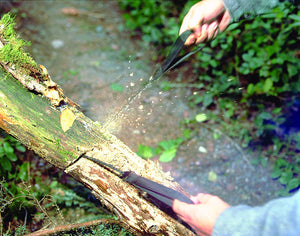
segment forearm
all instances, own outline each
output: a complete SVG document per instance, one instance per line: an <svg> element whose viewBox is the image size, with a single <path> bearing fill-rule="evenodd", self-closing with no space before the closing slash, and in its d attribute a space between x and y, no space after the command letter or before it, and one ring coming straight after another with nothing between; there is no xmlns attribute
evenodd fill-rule
<svg viewBox="0 0 300 236"><path fill-rule="evenodd" d="M272 235L283 236L293 236L300 235L300 190L295 195L291 197L278 199L271 201L265 205L260 207L251 207L243 205L228 208L219 216L213 229L213 236L225 235L232 236L236 235L243 236L259 235L264 236Z"/></svg>
<svg viewBox="0 0 300 236"><path fill-rule="evenodd" d="M251 15L253 16L262 14L267 12L278 5L280 1L278 0L223 0L224 4L226 8L229 12L231 17L231 21L236 21L240 20L241 17L247 15Z"/></svg>

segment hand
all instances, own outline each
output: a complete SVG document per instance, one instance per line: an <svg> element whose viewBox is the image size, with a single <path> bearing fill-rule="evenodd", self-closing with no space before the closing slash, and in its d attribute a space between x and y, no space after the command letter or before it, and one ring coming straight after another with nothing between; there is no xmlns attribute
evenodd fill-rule
<svg viewBox="0 0 300 236"><path fill-rule="evenodd" d="M191 226L195 230L198 235L211 235L215 224L217 219L221 213L225 210L230 207L228 204L218 197L213 195L200 193L195 197L191 198L195 205L182 202L176 199L173 204L173 208L174 212L178 214L180 218Z"/></svg>
<svg viewBox="0 0 300 236"><path fill-rule="evenodd" d="M194 32L186 41L186 45L196 44L207 41L211 39L216 37L218 31L224 31L230 23L230 15L228 11L225 7L222 0L203 0L193 5L187 14L184 18L181 26L179 34L180 34L187 30L194 30Z"/></svg>

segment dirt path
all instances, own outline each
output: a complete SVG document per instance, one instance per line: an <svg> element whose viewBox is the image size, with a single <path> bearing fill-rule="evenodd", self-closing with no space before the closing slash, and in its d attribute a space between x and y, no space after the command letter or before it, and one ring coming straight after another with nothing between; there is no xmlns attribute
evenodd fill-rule
<svg viewBox="0 0 300 236"><path fill-rule="evenodd" d="M125 28L121 14L116 1L70 1L43 1L38 4L34 1L24 1L19 9L28 15L21 30L22 37L32 42L31 50L36 60L47 68L53 79L61 85L66 95L81 105L85 113L94 120L104 123L133 95L150 76L155 67L150 61L153 50L141 41L130 38L129 33ZM213 138L213 131L204 126L198 125L196 135L188 142L181 146L176 158L171 163L163 164L164 169L171 172L174 177L191 195L201 191L219 195L231 204L237 204L242 203L254 205L261 204L275 197L275 193L282 188L278 183L270 178L270 169L260 166L253 166L248 163L254 157L248 155L224 134L217 140ZM123 117L110 125L112 132L131 148L137 152L138 143L155 147L161 141L176 138L181 135L180 121L197 113L187 106L187 98L190 92L187 88L173 89L167 92L161 91L158 83L143 93L141 97L132 104ZM76 14L67 14L74 8ZM182 73L188 68L180 68Z"/></svg>

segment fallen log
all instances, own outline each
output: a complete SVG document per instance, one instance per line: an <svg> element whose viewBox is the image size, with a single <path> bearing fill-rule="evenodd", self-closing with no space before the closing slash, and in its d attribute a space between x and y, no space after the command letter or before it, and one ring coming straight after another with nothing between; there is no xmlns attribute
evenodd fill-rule
<svg viewBox="0 0 300 236"><path fill-rule="evenodd" d="M99 159L123 171L133 170L137 174L183 193L183 189L178 185L168 173L164 173L159 164L141 159L116 137L103 128L99 123L91 120L81 112L79 106L66 97L60 87L51 78L44 66L38 65L20 46L20 39L13 33L8 36L7 29L11 30L12 21L11 16L7 15L1 20L0 27L0 128L16 138L29 149L33 150L36 154L84 184L101 202L118 216L119 220L130 227L137 234L158 235L194 235L192 231L176 220L175 216L170 216L171 212L165 212L142 196L137 189L110 171L85 158L84 155ZM22 56L14 57L21 52Z"/></svg>

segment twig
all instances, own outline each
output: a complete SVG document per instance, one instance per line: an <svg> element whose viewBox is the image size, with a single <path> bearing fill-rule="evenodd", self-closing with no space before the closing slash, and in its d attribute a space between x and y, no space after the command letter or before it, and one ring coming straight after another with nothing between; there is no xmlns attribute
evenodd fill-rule
<svg viewBox="0 0 300 236"><path fill-rule="evenodd" d="M2 219L1 210L0 212L0 235L3 235L3 223Z"/></svg>
<svg viewBox="0 0 300 236"><path fill-rule="evenodd" d="M90 17L98 18L99 19L103 19L105 18L104 14L97 13L93 12L86 11L71 7L67 7L69 8L64 8L60 11L64 14L72 16L82 15Z"/></svg>
<svg viewBox="0 0 300 236"><path fill-rule="evenodd" d="M135 234L135 231L134 230L130 228L124 223L120 221L112 219L100 219L96 220L80 223L65 225L58 226L52 229L41 230L24 236L40 236L44 235L57 234L61 232L73 230L84 227L88 227L95 226L102 224L117 224L134 234Z"/></svg>

